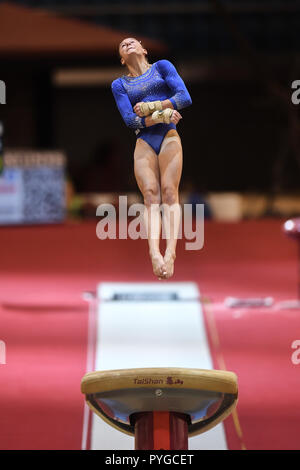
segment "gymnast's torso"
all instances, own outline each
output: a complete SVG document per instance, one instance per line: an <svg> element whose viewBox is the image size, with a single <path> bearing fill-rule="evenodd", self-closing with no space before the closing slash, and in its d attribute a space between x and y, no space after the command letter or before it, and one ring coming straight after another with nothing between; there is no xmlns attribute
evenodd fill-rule
<svg viewBox="0 0 300 470"><path fill-rule="evenodd" d="M167 60L163 59L153 63L149 69L143 74L137 77L122 76L112 82L111 88L119 110L127 126L135 130L137 138L143 138L158 154L165 135L171 129L176 129L175 123L165 124L161 123L146 127L145 124L145 118L138 117L133 111L133 106L139 102L154 101L158 100L162 101L168 99L170 100L175 110L179 110L188 106L192 103L191 98L182 79L178 74L173 64Z"/></svg>

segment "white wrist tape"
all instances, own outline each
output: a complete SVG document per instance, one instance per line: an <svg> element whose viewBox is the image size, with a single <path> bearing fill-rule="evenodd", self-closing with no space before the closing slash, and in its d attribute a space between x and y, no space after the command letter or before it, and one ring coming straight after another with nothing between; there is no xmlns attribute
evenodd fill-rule
<svg viewBox="0 0 300 470"><path fill-rule="evenodd" d="M160 101L155 101L151 102L142 102L140 105L140 109L143 115L143 116L147 116L153 113L153 112L162 110L162 102Z"/></svg>
<svg viewBox="0 0 300 470"><path fill-rule="evenodd" d="M152 115L152 120L158 123L164 123L168 124L171 122L171 118L174 110L170 108L166 108L166 109L159 111L155 111Z"/></svg>

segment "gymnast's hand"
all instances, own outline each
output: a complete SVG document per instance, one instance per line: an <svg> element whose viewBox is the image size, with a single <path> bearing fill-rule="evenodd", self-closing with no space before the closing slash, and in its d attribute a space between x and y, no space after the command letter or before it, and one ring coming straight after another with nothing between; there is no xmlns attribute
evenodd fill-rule
<svg viewBox="0 0 300 470"><path fill-rule="evenodd" d="M176 125L182 117L180 113L176 110L169 108L167 108L161 111L156 111L152 114L151 119L153 122L158 123L163 123L168 124L173 123Z"/></svg>
<svg viewBox="0 0 300 470"><path fill-rule="evenodd" d="M141 108L142 102L137 103L133 108L133 110L139 117L143 117L144 115Z"/></svg>
<svg viewBox="0 0 300 470"><path fill-rule="evenodd" d="M160 115L163 111L163 103L160 101L156 101L152 102L138 102L133 108L134 112L140 117L143 117L151 115L153 116L153 112L157 115L156 111L160 112ZM168 112L170 113L167 118L168 119L160 119L157 121L166 122L171 122L177 125L177 124L182 117L180 113L176 110L173 110L172 114L170 110L172 109L168 108Z"/></svg>
<svg viewBox="0 0 300 470"><path fill-rule="evenodd" d="M133 108L134 112L140 117L145 117L150 115L154 112L156 111L160 111L163 109L162 102L160 101L154 101L152 102L138 102Z"/></svg>
<svg viewBox="0 0 300 470"><path fill-rule="evenodd" d="M174 110L170 119L170 122L174 123L176 126L181 118L182 120L182 117L180 113L176 110Z"/></svg>

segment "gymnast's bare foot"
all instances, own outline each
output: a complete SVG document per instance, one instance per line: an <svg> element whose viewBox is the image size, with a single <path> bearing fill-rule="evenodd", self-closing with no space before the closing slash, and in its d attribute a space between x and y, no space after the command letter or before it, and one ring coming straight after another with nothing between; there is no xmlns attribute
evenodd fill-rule
<svg viewBox="0 0 300 470"><path fill-rule="evenodd" d="M166 272L165 279L168 279L173 276L174 272L174 264L176 257L176 256L175 252L173 252L166 250L164 258L164 260L166 268Z"/></svg>
<svg viewBox="0 0 300 470"><path fill-rule="evenodd" d="M159 280L165 279L165 277L167 273L164 259L162 255L158 252L154 252L156 253L150 253L153 269L154 274L158 277Z"/></svg>

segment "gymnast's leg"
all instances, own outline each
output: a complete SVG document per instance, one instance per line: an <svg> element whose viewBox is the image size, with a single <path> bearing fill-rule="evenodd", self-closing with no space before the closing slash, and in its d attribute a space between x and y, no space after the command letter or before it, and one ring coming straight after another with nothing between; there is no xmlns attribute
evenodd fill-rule
<svg viewBox="0 0 300 470"><path fill-rule="evenodd" d="M160 252L159 243L160 243L161 221L160 205L161 199L159 179L159 169L157 155L148 143L138 137L136 144L134 155L134 173L139 188L143 196L145 208L147 209L144 213L144 220L148 238L149 252L153 267L154 274L160 279L165 278L166 270L164 259Z"/></svg>
<svg viewBox="0 0 300 470"><path fill-rule="evenodd" d="M180 228L181 210L179 203L179 196L178 191L182 170L182 151L181 140L176 130L170 130L167 134L164 140L158 157L159 163L162 202L168 210L163 209L163 223L165 228L166 238L166 249L164 259L167 272L165 278L169 278L173 275L174 269L174 263L176 255L176 247L179 229Z"/></svg>

